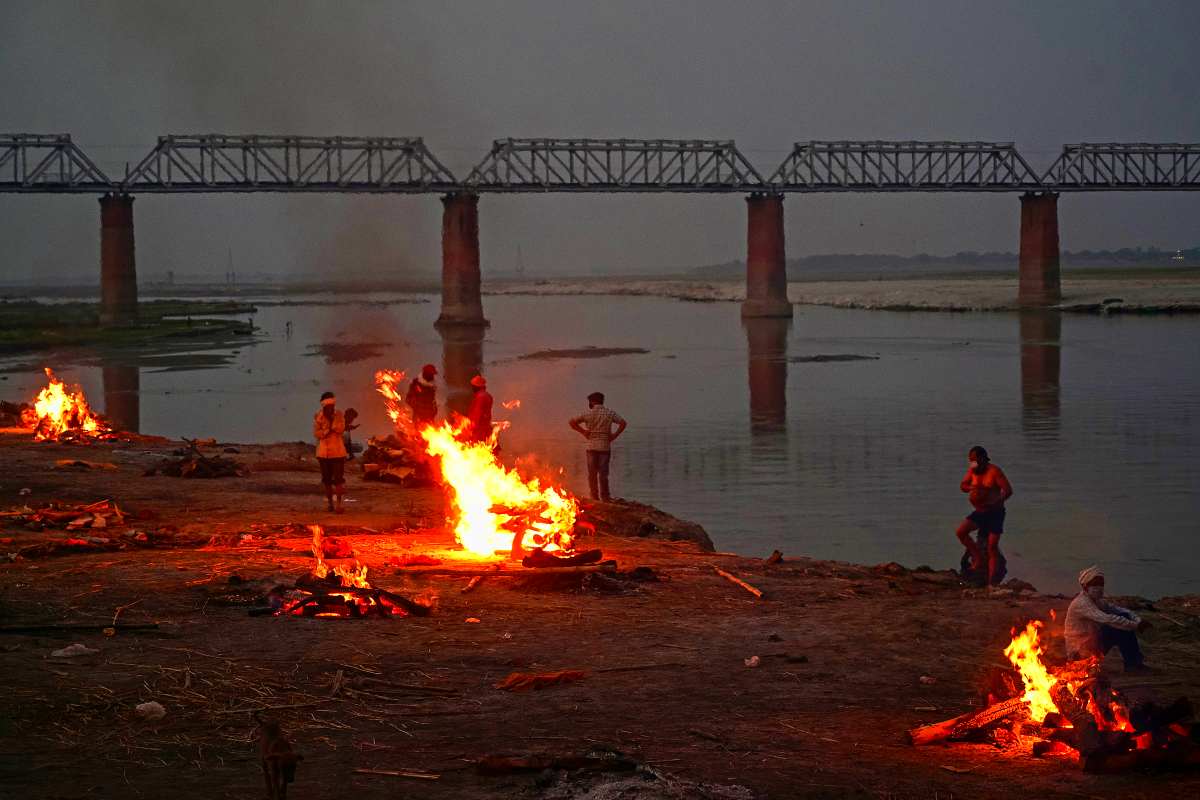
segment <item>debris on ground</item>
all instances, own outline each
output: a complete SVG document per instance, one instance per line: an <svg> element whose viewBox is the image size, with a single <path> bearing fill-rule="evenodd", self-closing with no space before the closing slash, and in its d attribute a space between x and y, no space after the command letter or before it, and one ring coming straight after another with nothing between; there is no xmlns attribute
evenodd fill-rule
<svg viewBox="0 0 1200 800"><path fill-rule="evenodd" d="M561 671L542 673L513 672L494 686L496 689L519 692L531 690L539 690L563 684L576 682L582 680L587 676L583 670L561 670Z"/></svg>
<svg viewBox="0 0 1200 800"><path fill-rule="evenodd" d="M162 719L166 716L166 711L164 707L156 701L150 701L139 704L135 706L135 712L141 720L150 721L156 721Z"/></svg>
<svg viewBox="0 0 1200 800"><path fill-rule="evenodd" d="M79 459L58 459L52 468L58 470L90 471L93 470L117 470L118 468L116 464L109 462L98 462Z"/></svg>
<svg viewBox="0 0 1200 800"><path fill-rule="evenodd" d="M93 655L101 652L97 649L90 648L81 643L75 643L68 646L51 652L51 657L58 658L70 658L82 656Z"/></svg>
<svg viewBox="0 0 1200 800"><path fill-rule="evenodd" d="M25 506L0 512L0 519L11 525L22 525L30 530L39 531L49 528L76 530L83 528L106 528L125 525L126 513L121 510L114 501L107 499L88 504L69 504L52 501L43 507L35 509Z"/></svg>
<svg viewBox="0 0 1200 800"><path fill-rule="evenodd" d="M178 458L167 460L147 470L143 475L148 476L159 474L173 477L198 478L246 477L250 472L238 461L220 456L206 456L198 450L201 444L215 444L215 440L195 440L183 439L189 445L186 450L175 451Z"/></svg>

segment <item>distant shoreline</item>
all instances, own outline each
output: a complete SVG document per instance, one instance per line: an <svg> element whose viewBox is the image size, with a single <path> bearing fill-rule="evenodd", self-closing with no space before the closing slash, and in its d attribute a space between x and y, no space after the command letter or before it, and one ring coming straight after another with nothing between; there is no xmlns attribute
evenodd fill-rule
<svg viewBox="0 0 1200 800"><path fill-rule="evenodd" d="M954 276L788 282L788 296L793 304L869 310L970 312L987 311L1017 311L1017 276L992 276L966 275ZM1101 274L1064 272L1062 289L1063 301L1055 310L1073 313L1119 314L1200 314L1200 269L1148 275L1144 273ZM664 297L693 302L739 302L745 299L745 282L656 279L617 279L559 280L487 284L483 293L493 295L595 295Z"/></svg>
<svg viewBox="0 0 1200 800"><path fill-rule="evenodd" d="M792 304L889 311L1016 311L1017 278L1013 271L831 276L814 275L789 282L788 294ZM1200 314L1200 267L1161 268L1083 268L1062 270L1063 301L1057 310L1073 313L1136 314ZM664 276L625 275L608 277L591 276L517 280L512 276L485 278L483 295L578 296L633 296L660 297L695 302L741 302L744 298L744 279L700 279L690 275ZM143 285L139 290L143 299L217 297L233 300L256 298L264 305L277 304L260 298L305 295L328 295L330 304L343 295L376 293L406 295L440 294L440 286L431 282L381 281L364 282L228 284ZM45 296L95 299L98 287L14 286L0 289L0 301Z"/></svg>

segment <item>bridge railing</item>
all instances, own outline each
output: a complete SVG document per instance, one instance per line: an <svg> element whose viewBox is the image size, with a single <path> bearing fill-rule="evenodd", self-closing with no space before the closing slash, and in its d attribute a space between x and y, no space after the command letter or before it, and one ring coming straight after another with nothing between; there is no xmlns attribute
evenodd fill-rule
<svg viewBox="0 0 1200 800"><path fill-rule="evenodd" d="M469 173L465 183L469 191L506 192L703 192L761 189L765 186L762 177L731 140L540 139L509 139L495 140L490 153Z"/></svg>
<svg viewBox="0 0 1200 800"><path fill-rule="evenodd" d="M73 142L69 134L0 134L0 192L83 192L110 191L115 188L112 181Z"/></svg>
<svg viewBox="0 0 1200 800"><path fill-rule="evenodd" d="M458 181L419 138L239 136L211 135L160 136L157 146L122 180L121 189L127 192L258 192L262 191L395 193L452 190Z"/></svg>
<svg viewBox="0 0 1200 800"><path fill-rule="evenodd" d="M809 141L795 144L793 150L767 181L775 191L797 192L902 191L997 191L1036 190L1042 188L1038 176L1010 142L888 141Z"/></svg>
<svg viewBox="0 0 1200 800"><path fill-rule="evenodd" d="M1043 177L1043 183L1057 190L1163 190L1200 189L1200 143L1082 143L1065 145L1062 153Z"/></svg>

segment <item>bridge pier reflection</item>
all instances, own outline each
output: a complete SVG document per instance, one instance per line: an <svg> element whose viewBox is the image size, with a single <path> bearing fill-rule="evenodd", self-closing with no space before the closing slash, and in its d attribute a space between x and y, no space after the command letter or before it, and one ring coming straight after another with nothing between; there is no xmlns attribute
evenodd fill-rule
<svg viewBox="0 0 1200 800"><path fill-rule="evenodd" d="M116 430L140 432L140 372L138 366L112 363L105 363L102 367L102 377L105 415Z"/></svg>
<svg viewBox="0 0 1200 800"><path fill-rule="evenodd" d="M436 326L485 326L489 324L483 315L481 292L480 254L478 225L478 194L454 192L443 196L442 257L442 308Z"/></svg>
<svg viewBox="0 0 1200 800"><path fill-rule="evenodd" d="M792 319L770 318L745 318L743 322L748 344L748 379L750 399L751 432L770 432L786 430L787 414L786 391L788 366L787 357L788 336L792 323Z"/></svg>
<svg viewBox="0 0 1200 800"><path fill-rule="evenodd" d="M746 198L748 216L747 235L746 299L742 305L741 314L743 318L792 318L793 310L787 296L787 285L783 204L783 194L753 193Z"/></svg>
<svg viewBox="0 0 1200 800"><path fill-rule="evenodd" d="M1061 313L1050 311L1024 311L1019 317L1021 387L1022 409L1022 428L1028 432L1057 432L1060 421L1061 328L1062 324Z"/></svg>
<svg viewBox="0 0 1200 800"><path fill-rule="evenodd" d="M484 327L477 325L451 325L437 327L443 343L443 359L442 378L447 387L446 408L466 415L472 395L470 380L482 371L483 355Z"/></svg>

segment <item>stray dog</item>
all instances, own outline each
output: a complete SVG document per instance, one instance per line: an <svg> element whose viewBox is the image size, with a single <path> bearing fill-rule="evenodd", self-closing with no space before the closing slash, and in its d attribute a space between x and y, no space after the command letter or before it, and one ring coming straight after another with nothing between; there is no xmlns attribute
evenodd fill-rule
<svg viewBox="0 0 1200 800"><path fill-rule="evenodd" d="M278 721L262 719L256 711L254 717L259 726L259 752L263 772L266 782L268 800L286 800L288 784L294 782L297 764L304 757L295 753L290 743L283 734Z"/></svg>

